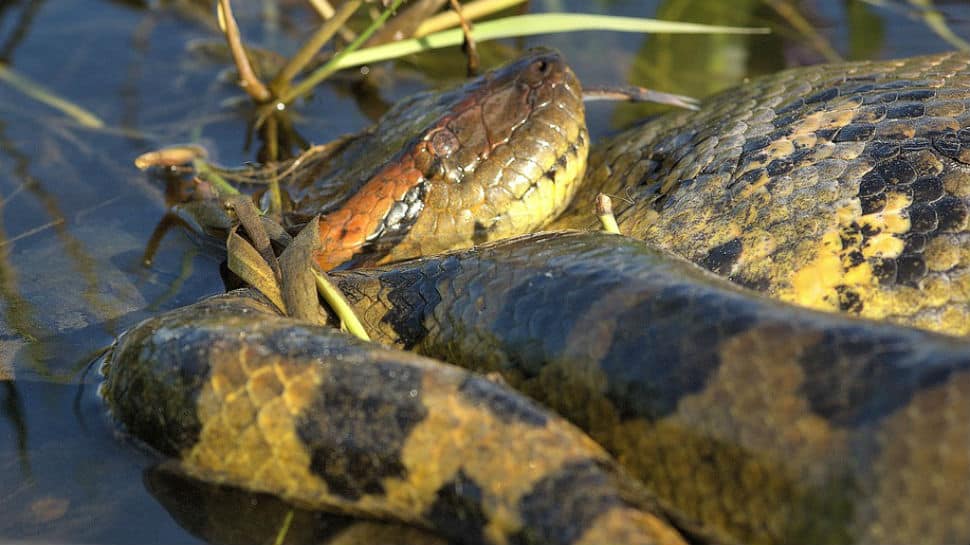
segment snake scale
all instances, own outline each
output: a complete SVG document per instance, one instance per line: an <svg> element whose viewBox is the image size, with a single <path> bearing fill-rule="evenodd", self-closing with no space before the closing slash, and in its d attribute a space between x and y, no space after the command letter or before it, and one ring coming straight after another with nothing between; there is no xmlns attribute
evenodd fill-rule
<svg viewBox="0 0 970 545"><path fill-rule="evenodd" d="M709 99L698 112L673 112L615 136L593 150L583 185L568 182L585 168L586 137L576 79L556 53L540 51L454 91L420 96L395 109L372 131L306 179L294 181L294 226L319 209L326 264L368 265L331 273L377 341L503 378L497 381L406 352L353 341L326 328L287 319L252 291L236 291L145 321L122 336L105 365L104 396L114 416L134 435L180 462L185 472L198 478L272 493L300 506L397 520L431 529L456 543L950 543L970 540L970 344L958 336L968 331L967 212L970 178L970 56L957 54L800 68L761 78ZM603 233L557 232L506 238L566 208L554 228L588 226L592 196L601 191L613 195L622 232L650 243ZM399 116L418 116L432 129L415 138L402 133ZM388 264L415 254L474 244L478 247ZM367 142L377 167L363 168L357 142ZM500 195L516 209L508 214L491 208Z"/></svg>

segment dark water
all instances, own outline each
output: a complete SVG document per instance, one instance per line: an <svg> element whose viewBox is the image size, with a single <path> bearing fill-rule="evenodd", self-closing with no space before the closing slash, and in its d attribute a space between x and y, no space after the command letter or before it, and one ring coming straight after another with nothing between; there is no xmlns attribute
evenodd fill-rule
<svg viewBox="0 0 970 545"><path fill-rule="evenodd" d="M210 2L77 0L19 1L0 1L0 59L2 65L92 112L105 122L103 128L87 128L29 97L3 79L0 88L0 375L16 374L16 381L0 381L0 541L115 543L196 542L200 516L172 510L190 529L183 529L166 509L172 494L193 510L202 497L148 470L159 460L114 433L94 395L98 376L87 365L121 331L146 316L183 305L220 289L218 252L180 231L167 235L152 266L141 265L145 244L167 206L163 185L134 169L131 159L144 151L178 142L199 141L220 163L232 165L255 159L245 144L250 111L237 88L218 77L225 65L187 50L188 42L216 38ZM796 30L798 19L785 18L761 0L532 2L532 11L582 10L725 24L766 25L776 30L771 36L643 36L627 34L585 33L531 38L485 47L488 59L512 58L521 47L543 44L561 49L586 83L633 83L699 97L738 82L750 75L833 58L889 58L954 48L926 26L906 2L817 1L775 2L794 6L810 32ZM324 86L294 111L294 123L305 139L318 143L362 127L387 104L420 88L460 77L463 70L458 52L450 50L373 71L376 88L357 100L346 83ZM245 34L251 42L284 53L293 52L313 19L301 1L234 2ZM643 107L596 105L589 109L593 135L601 135L629 123L648 112ZM954 34L970 41L970 2L936 2ZM241 505L271 505L268 514L237 510L242 518L267 517L268 534L243 534L250 541L270 539L282 513L266 499L245 498ZM237 538L208 534L214 541L231 542ZM332 528L342 528L347 521L328 521ZM295 530L290 538L308 535Z"/></svg>

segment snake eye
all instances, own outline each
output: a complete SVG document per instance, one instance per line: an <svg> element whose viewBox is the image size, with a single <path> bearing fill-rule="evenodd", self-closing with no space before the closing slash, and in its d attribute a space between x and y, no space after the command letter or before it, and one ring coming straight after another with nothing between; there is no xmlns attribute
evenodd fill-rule
<svg viewBox="0 0 970 545"><path fill-rule="evenodd" d="M549 76L552 71L553 63L545 58L540 58L531 63L526 70L526 74L525 76L530 85L539 85L545 78Z"/></svg>

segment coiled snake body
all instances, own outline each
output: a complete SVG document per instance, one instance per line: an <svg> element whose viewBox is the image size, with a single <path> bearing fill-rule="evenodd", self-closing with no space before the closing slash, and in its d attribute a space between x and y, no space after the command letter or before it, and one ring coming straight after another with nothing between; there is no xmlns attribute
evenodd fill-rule
<svg viewBox="0 0 970 545"><path fill-rule="evenodd" d="M673 543L715 541L760 543L959 542L970 538L970 344L954 336L799 308L761 296L625 236L575 232L533 235L373 269L333 272L374 338L483 372L499 371L507 382L564 416L595 440L503 385L421 357L348 340L337 333L276 316L271 304L248 292L234 292L146 321L122 336L106 366L105 399L127 430L173 457L192 475L273 493L301 505L408 521L462 543ZM520 225L537 225L527 203L534 196L553 214L579 191L556 227L586 225L592 196L599 190L614 195L622 230L757 290L816 309L837 310L953 334L966 334L970 283L967 231L970 170L970 57L958 54L799 69L764 78L710 100L698 113L673 113L614 137L593 153L585 183L574 189L564 173L583 170L586 137L575 79L555 53L541 52L467 86L472 95L426 95L382 122L383 127L425 100L447 113L429 114L432 130L416 139L394 134L398 146L374 173L354 172L355 194L326 209L320 232L340 263L378 264L437 247L441 228L458 226L442 245L461 246L506 237ZM322 190L297 182L297 223L358 159L352 153L315 172ZM492 197L506 193L518 210L504 215L491 209ZM501 115L481 107L497 95L509 100ZM528 153L519 153L519 135L539 136ZM356 219L365 207L377 212L377 219ZM403 163L407 177L390 176ZM550 119L569 120L562 131Z"/></svg>

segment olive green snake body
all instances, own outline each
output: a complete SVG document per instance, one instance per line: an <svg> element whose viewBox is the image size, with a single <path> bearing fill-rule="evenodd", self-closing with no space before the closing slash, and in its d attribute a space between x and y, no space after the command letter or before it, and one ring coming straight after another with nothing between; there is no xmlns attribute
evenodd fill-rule
<svg viewBox="0 0 970 545"><path fill-rule="evenodd" d="M493 242L477 248L371 269L332 273L375 339L486 373L493 373L586 431L590 437L501 384L415 355L351 341L327 330L282 318L262 298L235 291L145 322L123 335L106 365L105 399L127 430L169 456L179 457L189 475L279 495L302 506L401 520L463 543L938 543L970 540L970 344L957 337L791 306L754 293L633 239L598 233L553 233ZM613 194L621 231L677 253L739 283L818 310L836 310L954 333L967 332L967 199L970 195L970 56L948 54L906 60L813 67L766 77L711 99L698 113L674 113L612 138L592 154L587 180L556 227L587 226L592 194ZM489 239L490 230L470 229L467 244ZM426 228L415 223L399 231L402 241Z"/></svg>

